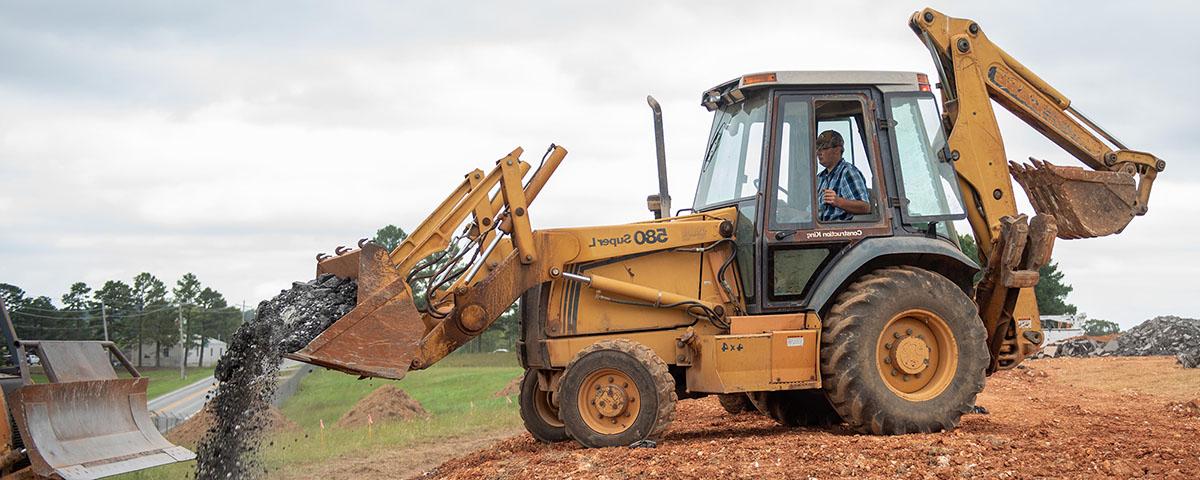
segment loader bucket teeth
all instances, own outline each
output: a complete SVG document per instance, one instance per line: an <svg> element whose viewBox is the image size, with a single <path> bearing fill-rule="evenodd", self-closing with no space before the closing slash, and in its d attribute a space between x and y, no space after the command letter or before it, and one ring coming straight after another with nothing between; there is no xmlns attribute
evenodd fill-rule
<svg viewBox="0 0 1200 480"><path fill-rule="evenodd" d="M362 250L355 251L327 260L358 259L357 272L344 262L320 264L320 270L358 280L358 301L355 308L333 324L302 349L284 356L292 359L361 376L402 379L419 351L419 344L426 332L420 314L415 308L412 296L385 248L372 243L365 243Z"/></svg>
<svg viewBox="0 0 1200 480"><path fill-rule="evenodd" d="M1121 232L1137 213L1137 186L1132 174L1121 172L1092 171L1077 167L1056 166L1046 162L1031 158L1032 165L1010 162L1010 171L1013 177L1023 188L1037 213L1051 215L1057 220L1058 238L1073 239L1100 237Z"/></svg>
<svg viewBox="0 0 1200 480"><path fill-rule="evenodd" d="M43 362L54 365L57 379L50 383L23 385L12 393L11 412L27 451L32 470L40 478L82 479L103 477L193 459L195 454L184 448L173 445L158 432L147 410L146 393L149 380L145 377L118 379L99 342L60 342L42 341Z"/></svg>

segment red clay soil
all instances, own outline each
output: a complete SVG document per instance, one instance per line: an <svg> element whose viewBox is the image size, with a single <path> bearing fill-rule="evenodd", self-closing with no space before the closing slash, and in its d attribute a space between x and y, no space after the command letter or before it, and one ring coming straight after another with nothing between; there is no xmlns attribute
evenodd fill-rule
<svg viewBox="0 0 1200 480"><path fill-rule="evenodd" d="M376 423L387 421L404 420L416 418L426 418L428 414L419 403L402 390L390 384L384 384L356 403L354 407L341 417L336 424L339 427L359 427L366 426L369 419Z"/></svg>
<svg viewBox="0 0 1200 480"><path fill-rule="evenodd" d="M170 430L165 437L173 443L190 446L195 446L214 423L210 410L206 407L181 424ZM271 432L284 431L299 431L300 427L282 414L276 407L270 406L267 410L268 417L266 430Z"/></svg>
<svg viewBox="0 0 1200 480"><path fill-rule="evenodd" d="M827 429L781 427L763 416L747 413L728 415L714 397L678 402L675 420L657 448L622 448L584 449L570 441L546 446L523 434L501 441L489 448L455 458L426 473L425 477L473 479L533 478L538 479L583 478L1007 478L1145 478L1192 479L1200 477L1200 418L1179 413L1170 398L1128 389L1118 391L1066 385L1055 380L1063 365L1075 365L1050 359L1027 362L1028 368L996 373L976 402L991 411L989 415L965 415L959 428L948 433L883 436L858 435L841 426ZM1154 376L1154 368L1171 368L1167 362L1115 363ZM1193 398L1200 395L1200 382L1195 382Z"/></svg>
<svg viewBox="0 0 1200 480"><path fill-rule="evenodd" d="M522 378L518 377L509 382L504 388L494 393L492 397L497 398L513 396L519 396L520 392L520 385Z"/></svg>

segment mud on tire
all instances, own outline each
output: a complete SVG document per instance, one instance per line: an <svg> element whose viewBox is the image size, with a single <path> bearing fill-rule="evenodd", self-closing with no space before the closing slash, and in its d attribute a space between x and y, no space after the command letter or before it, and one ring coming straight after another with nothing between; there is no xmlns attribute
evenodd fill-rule
<svg viewBox="0 0 1200 480"><path fill-rule="evenodd" d="M520 382L519 409L521 418L526 429L536 440L546 443L553 443L571 439L558 416L558 408L553 405L550 392L541 390L538 385L538 373L536 369L526 369Z"/></svg>
<svg viewBox="0 0 1200 480"><path fill-rule="evenodd" d="M973 301L948 278L917 267L889 267L864 275L841 294L824 322L821 351L821 369L824 389L833 407L852 428L863 433L896 434L950 430L957 426L962 415L969 411L984 384L989 355L986 345L986 334ZM920 348L924 348L929 371L924 379L914 372L912 382L927 382L926 386L912 392L904 392L896 386L901 376L891 365L903 363L910 372L920 367ZM950 341L945 344L934 338L914 339L906 345L907 355L901 360L893 360L881 352L899 351L913 330L922 331L921 318L927 324L943 330L943 335L931 335ZM913 328L891 331L898 321L908 322ZM948 362L945 369L932 367Z"/></svg>
<svg viewBox="0 0 1200 480"><path fill-rule="evenodd" d="M581 350L567 366L559 388L561 418L569 435L585 447L625 446L643 439L658 440L673 419L676 397L674 380L663 360L652 350L642 344L627 340L608 340L595 343Z"/></svg>

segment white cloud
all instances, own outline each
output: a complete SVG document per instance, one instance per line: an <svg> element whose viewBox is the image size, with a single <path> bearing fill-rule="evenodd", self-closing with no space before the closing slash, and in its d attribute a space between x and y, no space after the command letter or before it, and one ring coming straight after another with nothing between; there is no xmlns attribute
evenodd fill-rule
<svg viewBox="0 0 1200 480"><path fill-rule="evenodd" d="M168 280L191 270L234 301L263 299L312 272L312 255L366 236L384 224L415 225L473 168L485 168L519 144L533 162L552 141L572 151L531 212L536 226L614 224L648 217L643 198L656 189L651 121L643 98L650 92L664 105L669 170L676 209L689 205L710 118L698 105L700 91L743 73L776 69L895 69L933 72L926 52L906 26L907 16L923 5L886 3L707 2L587 4L540 3L455 5L368 3L337 7L265 3L245 10L143 3L63 6L20 5L0 18L0 139L0 216L0 280L55 297L78 279L94 284L148 270ZM1195 153L1194 89L1179 88L1197 74L1196 48L1187 36L1194 8L1187 4L1139 6L1138 16L1121 7L1063 2L1023 7L973 1L937 9L978 19L992 38L1069 95L1079 107L1136 148L1148 149L1170 162L1147 215L1118 237L1060 244L1056 255L1076 289L1070 299L1092 315L1128 322L1162 312L1200 316L1178 266L1196 263L1198 252L1186 242L1200 234L1190 200L1200 169L1186 161ZM1010 158L1032 156L1069 164L1063 152L1008 116L1001 121ZM1120 24L1122 36L1095 27Z"/></svg>

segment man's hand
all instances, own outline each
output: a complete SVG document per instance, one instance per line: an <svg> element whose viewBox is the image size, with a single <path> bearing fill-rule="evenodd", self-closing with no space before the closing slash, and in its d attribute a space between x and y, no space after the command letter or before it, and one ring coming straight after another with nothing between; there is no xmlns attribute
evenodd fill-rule
<svg viewBox="0 0 1200 480"><path fill-rule="evenodd" d="M825 189L822 193L823 197L822 198L823 203L839 208L842 208L838 201L841 198L837 196L835 191L831 189Z"/></svg>
<svg viewBox="0 0 1200 480"><path fill-rule="evenodd" d="M842 198L838 196L834 190L830 189L825 189L822 193L822 201L826 204L846 211L853 214L868 214L872 211L869 203L862 201Z"/></svg>

